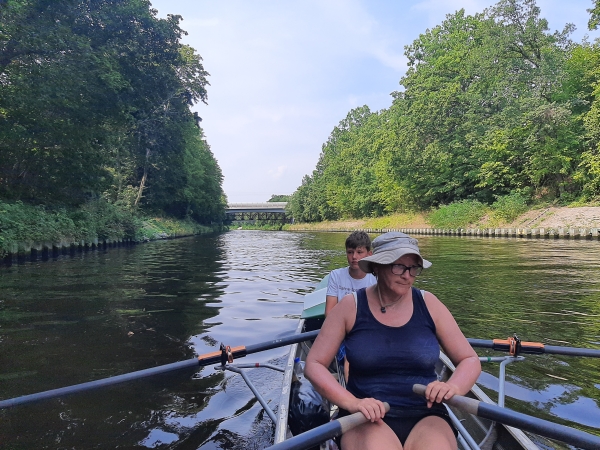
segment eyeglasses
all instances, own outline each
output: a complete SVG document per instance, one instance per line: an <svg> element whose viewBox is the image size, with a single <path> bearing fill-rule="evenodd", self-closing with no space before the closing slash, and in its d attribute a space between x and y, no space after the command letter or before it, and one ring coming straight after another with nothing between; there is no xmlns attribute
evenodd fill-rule
<svg viewBox="0 0 600 450"><path fill-rule="evenodd" d="M418 265L414 266L408 266L401 264L391 264L391 272L394 274L398 275L402 275L408 270L411 276L415 277L421 274L423 267Z"/></svg>

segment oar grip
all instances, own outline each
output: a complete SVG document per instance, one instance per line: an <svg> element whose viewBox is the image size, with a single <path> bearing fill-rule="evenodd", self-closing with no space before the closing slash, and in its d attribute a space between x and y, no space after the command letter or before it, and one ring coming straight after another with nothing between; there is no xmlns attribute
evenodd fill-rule
<svg viewBox="0 0 600 450"><path fill-rule="evenodd" d="M342 434L357 426L362 424L368 422L368 420L361 411L356 413L337 419L340 424ZM390 406L387 402L383 402L386 414L390 410Z"/></svg>
<svg viewBox="0 0 600 450"><path fill-rule="evenodd" d="M302 450L316 446L329 439L339 436L353 428L369 421L360 411L351 415L340 418L329 422L325 424L302 433L268 448L274 450ZM390 408L388 403L384 402L385 411L388 412Z"/></svg>
<svg viewBox="0 0 600 450"><path fill-rule="evenodd" d="M464 411L477 416L480 401L463 396L455 395L451 399L442 401L444 403L459 408ZM426 385L416 384L413 387L413 392L419 395L424 396L426 391Z"/></svg>

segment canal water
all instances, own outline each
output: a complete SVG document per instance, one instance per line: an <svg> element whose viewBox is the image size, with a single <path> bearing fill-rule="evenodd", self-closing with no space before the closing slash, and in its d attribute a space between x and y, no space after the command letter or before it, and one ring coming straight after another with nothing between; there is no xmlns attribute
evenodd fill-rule
<svg viewBox="0 0 600 450"><path fill-rule="evenodd" d="M62 256L53 261L28 263L0 268L0 400L175 362L218 349L220 342L233 346L254 344L293 333L302 309L302 299L329 270L345 265L344 244L346 234L241 231L149 243L132 247ZM417 279L416 286L434 292L450 309L467 337L483 339L505 338L516 333L524 340L548 344L600 349L600 243L591 241L502 239L419 236L423 255L434 264ZM4 449L148 449L261 449L269 445L275 428L239 375L221 372L210 366L197 371L172 374L0 411L0 447ZM507 407L600 435L600 359L541 354L508 366ZM272 408L277 408L282 374L255 368L248 374ZM284 364L286 349L275 349L235 361ZM494 399L497 391L497 366L486 365L479 385ZM494 353L478 350L482 356Z"/></svg>

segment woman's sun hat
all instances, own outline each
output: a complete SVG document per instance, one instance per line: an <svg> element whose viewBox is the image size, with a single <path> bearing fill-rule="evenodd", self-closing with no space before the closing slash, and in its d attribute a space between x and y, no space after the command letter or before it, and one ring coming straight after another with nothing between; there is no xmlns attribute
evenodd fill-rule
<svg viewBox="0 0 600 450"><path fill-rule="evenodd" d="M417 240L401 232L389 232L379 236L372 241L373 254L358 261L358 265L364 273L372 273L373 263L382 265L391 264L401 257L408 254L414 254L418 257L423 268L428 268L433 264L429 261L423 259L420 253Z"/></svg>

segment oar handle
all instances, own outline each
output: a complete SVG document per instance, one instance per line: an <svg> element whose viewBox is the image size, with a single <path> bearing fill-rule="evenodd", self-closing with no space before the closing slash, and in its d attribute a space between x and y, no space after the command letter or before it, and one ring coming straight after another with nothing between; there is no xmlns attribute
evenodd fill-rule
<svg viewBox="0 0 600 450"><path fill-rule="evenodd" d="M340 423L341 429L341 434L354 428L357 426L367 422L368 420L361 412L357 412L350 415L337 419ZM387 402L383 402L384 408L386 413L390 411L390 406Z"/></svg>
<svg viewBox="0 0 600 450"><path fill-rule="evenodd" d="M270 450L303 450L320 444L325 441L336 437L362 424L369 422L361 412L358 412L332 421L325 424L295 436L282 442L269 447ZM389 403L383 402L385 410L387 413L390 408Z"/></svg>
<svg viewBox="0 0 600 450"><path fill-rule="evenodd" d="M470 398L462 396L456 395L448 400L444 400L444 403L458 408L470 414L477 415L479 405L480 401ZM426 391L426 385L416 384L413 387L413 392L419 395L424 396Z"/></svg>
<svg viewBox="0 0 600 450"><path fill-rule="evenodd" d="M596 450L600 449L600 436L593 435L579 430L534 417L492 404L461 396L455 395L450 399L443 402L471 414L517 428L564 442L583 449ZM421 395L425 394L426 386L415 384L412 391Z"/></svg>

